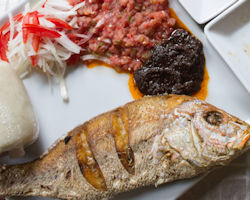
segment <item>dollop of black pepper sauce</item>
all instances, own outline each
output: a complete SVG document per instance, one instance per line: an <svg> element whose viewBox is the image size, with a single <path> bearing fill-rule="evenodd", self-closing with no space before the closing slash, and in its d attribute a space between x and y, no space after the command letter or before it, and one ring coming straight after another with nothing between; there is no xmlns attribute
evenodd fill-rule
<svg viewBox="0 0 250 200"><path fill-rule="evenodd" d="M182 29L178 29L173 32L169 38L160 45L155 46L153 50L151 56L143 65L143 66L134 73L134 79L138 88L142 93L146 95L169 94L180 94L191 95L199 91L201 87L201 82L203 81L205 64L205 60L202 43L188 32L187 30Z"/></svg>

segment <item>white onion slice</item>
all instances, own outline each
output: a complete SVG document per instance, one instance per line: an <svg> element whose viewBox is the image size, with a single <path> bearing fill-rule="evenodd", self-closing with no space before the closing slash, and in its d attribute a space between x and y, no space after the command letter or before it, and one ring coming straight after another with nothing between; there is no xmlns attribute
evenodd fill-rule
<svg viewBox="0 0 250 200"><path fill-rule="evenodd" d="M71 10L76 11L80 8L84 6L85 6L85 1L82 2L74 6L75 7Z"/></svg>
<svg viewBox="0 0 250 200"><path fill-rule="evenodd" d="M94 33L90 33L90 34L85 37L87 38L84 38L78 42L79 47L80 46L84 44L89 41L92 37Z"/></svg>
<svg viewBox="0 0 250 200"><path fill-rule="evenodd" d="M39 18L40 25L50 28L55 28L55 24L49 21L44 18Z"/></svg>
<svg viewBox="0 0 250 200"><path fill-rule="evenodd" d="M69 100L68 91L67 85L65 80L63 77L60 81L60 89L61 95L64 101L68 101Z"/></svg>
<svg viewBox="0 0 250 200"><path fill-rule="evenodd" d="M76 44L69 39L63 32L60 32L61 36L60 38L56 38L55 40L65 48L69 50L69 51L74 53L79 54L81 50L81 47Z"/></svg>
<svg viewBox="0 0 250 200"><path fill-rule="evenodd" d="M92 55L94 54L87 54L89 55L85 55L81 57L82 61L94 60L98 60L104 62L108 64L111 64L110 60L106 57L102 56Z"/></svg>
<svg viewBox="0 0 250 200"><path fill-rule="evenodd" d="M11 12L9 12L8 17L9 17L10 27L10 40L12 40L14 35L14 24L13 17Z"/></svg>
<svg viewBox="0 0 250 200"><path fill-rule="evenodd" d="M107 38L102 40L104 41L102 42L108 43L106 44L111 44L111 40Z"/></svg>

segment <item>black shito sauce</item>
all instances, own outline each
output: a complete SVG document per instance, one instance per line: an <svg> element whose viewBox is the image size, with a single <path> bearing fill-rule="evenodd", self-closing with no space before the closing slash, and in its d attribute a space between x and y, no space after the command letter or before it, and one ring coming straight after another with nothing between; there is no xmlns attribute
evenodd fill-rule
<svg viewBox="0 0 250 200"><path fill-rule="evenodd" d="M161 44L154 47L151 57L144 63L142 67L135 72L134 77L136 84L141 92L146 95L169 94L179 94L192 95L200 90L204 75L205 59L203 51L203 46L201 42L193 36L186 30L182 29L177 29L172 33L170 37Z"/></svg>

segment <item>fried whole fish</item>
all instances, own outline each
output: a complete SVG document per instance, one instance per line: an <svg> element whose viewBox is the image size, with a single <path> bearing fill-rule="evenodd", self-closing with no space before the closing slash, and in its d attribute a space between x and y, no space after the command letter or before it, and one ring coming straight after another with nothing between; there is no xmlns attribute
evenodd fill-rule
<svg viewBox="0 0 250 200"><path fill-rule="evenodd" d="M225 165L249 148L250 126L244 122L209 104L187 96L168 95L170 96L146 97L101 115L87 122L70 132L45 154L40 158L30 163L12 166L2 166L0 172L0 196L40 196L65 199L78 199L91 200L111 198L113 195L151 184L157 185L180 179L191 178L218 166Z"/></svg>

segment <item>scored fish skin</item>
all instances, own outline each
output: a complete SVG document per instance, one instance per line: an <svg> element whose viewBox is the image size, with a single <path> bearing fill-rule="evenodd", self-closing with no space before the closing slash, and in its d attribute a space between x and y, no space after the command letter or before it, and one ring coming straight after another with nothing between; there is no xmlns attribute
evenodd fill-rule
<svg viewBox="0 0 250 200"><path fill-rule="evenodd" d="M0 196L40 196L65 199L84 199L89 200L109 198L116 194L151 184L157 185L176 180L190 178L200 174L218 166L227 164L249 148L250 126L244 122L209 104L187 96L170 95L166 96L145 97L140 100L131 103L110 112L105 113L87 122L71 131L43 156L35 161L30 163L12 166L2 166L0 170Z"/></svg>

